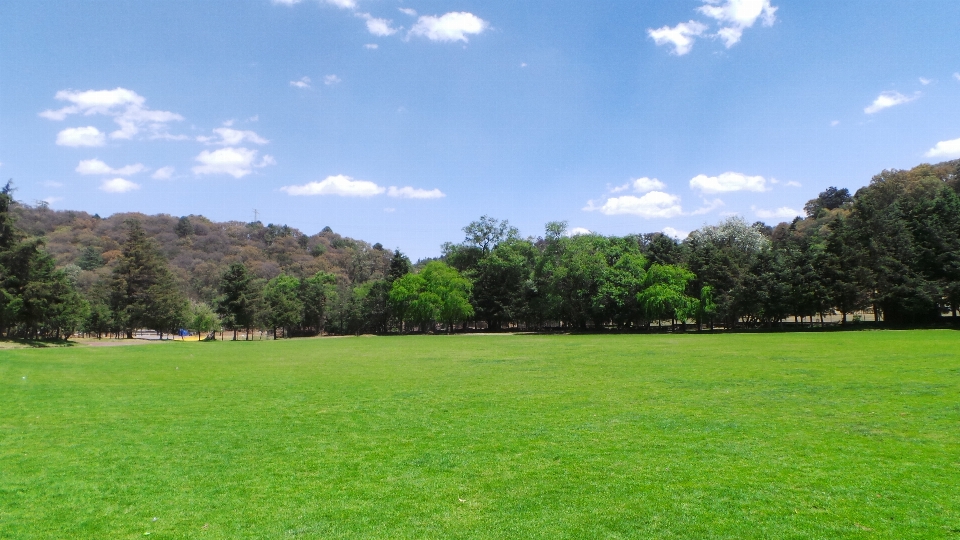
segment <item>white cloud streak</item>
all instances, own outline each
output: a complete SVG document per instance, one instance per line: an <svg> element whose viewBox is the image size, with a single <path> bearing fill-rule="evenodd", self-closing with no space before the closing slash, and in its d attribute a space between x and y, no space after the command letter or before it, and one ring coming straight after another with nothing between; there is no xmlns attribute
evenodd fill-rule
<svg viewBox="0 0 960 540"><path fill-rule="evenodd" d="M728 49L739 42L745 29L752 27L758 19L762 19L763 26L772 26L776 20L775 14L778 9L771 5L769 0L704 0L706 4L697 9L702 14L716 20L723 26L718 30L717 35L724 43Z"/></svg>
<svg viewBox="0 0 960 540"><path fill-rule="evenodd" d="M438 189L427 190L408 186L402 187L391 186L388 189L387 195L391 197L401 198L422 199L433 199L446 197L447 196Z"/></svg>
<svg viewBox="0 0 960 540"><path fill-rule="evenodd" d="M690 180L690 188L708 194L713 194L743 191L762 192L767 190L766 181L764 177L760 176L750 176L735 172L726 172L717 176L709 177L703 174L697 176Z"/></svg>
<svg viewBox="0 0 960 540"><path fill-rule="evenodd" d="M608 198L602 206L596 207L592 201L583 209L589 211L597 210L606 215L635 215L646 218L669 218L682 214L682 209L680 205L680 197L660 191L651 191L639 197L632 195Z"/></svg>
<svg viewBox="0 0 960 540"><path fill-rule="evenodd" d="M309 76L305 76L300 79L295 81L290 81L289 84L294 87L302 89L311 89L311 80Z"/></svg>
<svg viewBox="0 0 960 540"><path fill-rule="evenodd" d="M769 219L773 218L778 219L792 219L801 215L803 213L785 206L772 210L759 209L755 207L752 207L756 216L762 219Z"/></svg>
<svg viewBox="0 0 960 540"><path fill-rule="evenodd" d="M867 114L874 114L882 110L899 105L913 101L919 98L920 94L916 93L912 96L907 96L895 91L888 91L880 94L871 105L867 106L863 111Z"/></svg>
<svg viewBox="0 0 960 540"><path fill-rule="evenodd" d="M158 169L151 175L151 178L158 180L168 180L174 177L175 172L175 168L171 166L166 166Z"/></svg>
<svg viewBox="0 0 960 540"><path fill-rule="evenodd" d="M204 150L194 159L201 164L191 168L196 175L225 174L238 178L251 174L254 168L264 167L276 163L272 156L266 155L257 163L256 159L258 154L256 150L241 147L237 148L231 147L227 147L212 151Z"/></svg>
<svg viewBox="0 0 960 540"><path fill-rule="evenodd" d="M440 16L421 16L410 31L410 35L421 36L433 41L447 42L468 41L468 35L479 35L490 27L488 22L468 12L450 12Z"/></svg>
<svg viewBox="0 0 960 540"><path fill-rule="evenodd" d="M280 190L285 192L289 195L295 196L335 195L349 197L370 197L384 193L387 189L373 182L364 180L357 180L345 175L330 176L319 182L315 181L302 185L281 186Z"/></svg>
<svg viewBox="0 0 960 540"><path fill-rule="evenodd" d="M213 129L213 132L220 138L214 137L201 136L197 137L197 141L208 144L228 146L235 146L245 143L249 143L263 145L270 142L253 131L247 130L237 130L227 127Z"/></svg>
<svg viewBox="0 0 960 540"><path fill-rule="evenodd" d="M97 159L81 160L75 170L78 173L82 175L106 175L108 174L126 176L140 173L147 169L139 163L117 168L112 168L102 161Z"/></svg>
<svg viewBox="0 0 960 540"><path fill-rule="evenodd" d="M338 84L343 81L337 75L333 74L332 75L328 75L324 77L324 84L328 86L332 86Z"/></svg>
<svg viewBox="0 0 960 540"><path fill-rule="evenodd" d="M172 138L166 132L168 123L183 120L181 115L167 111L154 110L144 106L146 99L133 91L119 87L112 90L94 90L82 91L64 90L57 92L54 99L71 103L60 109L42 111L39 116L56 121L61 121L74 114L81 114L85 116L98 115L111 116L119 128L108 135L114 139L130 139L146 128L156 138Z"/></svg>
<svg viewBox="0 0 960 540"><path fill-rule="evenodd" d="M652 38L657 45L672 45L674 48L673 53L678 56L683 56L691 51L696 37L701 35L709 28L705 25L697 21L691 20L685 23L680 23L673 27L666 26L656 29L647 29L648 36Z"/></svg>
<svg viewBox="0 0 960 540"><path fill-rule="evenodd" d="M925 157L951 159L956 158L960 158L960 138L956 139L937 142L933 148L932 148L925 153Z"/></svg>
<svg viewBox="0 0 960 540"><path fill-rule="evenodd" d="M97 147L105 145L105 134L101 132L95 127L91 126L86 127L68 128L59 132L56 139L56 144L61 146L76 147Z"/></svg>
<svg viewBox="0 0 960 540"><path fill-rule="evenodd" d="M140 189L139 185L119 177L110 180L106 180L101 184L100 189L103 191L111 193L123 193Z"/></svg>

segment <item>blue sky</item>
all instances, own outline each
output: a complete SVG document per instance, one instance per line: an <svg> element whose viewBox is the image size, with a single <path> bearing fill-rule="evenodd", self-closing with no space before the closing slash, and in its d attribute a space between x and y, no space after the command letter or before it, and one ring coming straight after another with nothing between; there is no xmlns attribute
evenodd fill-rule
<svg viewBox="0 0 960 540"><path fill-rule="evenodd" d="M733 214L773 224L791 217L828 185L857 189L880 170L960 158L960 4L955 1L680 0L656 2L414 0L36 1L0 3L0 176L14 179L18 198L107 215L123 211L205 215L213 219L251 221L256 208L263 222L286 223L311 234L328 225L340 233L403 250L415 258L438 255L440 243L462 239L461 227L483 214L509 220L526 235L540 235L547 220L567 220L570 226L611 235L665 230L678 235Z"/></svg>

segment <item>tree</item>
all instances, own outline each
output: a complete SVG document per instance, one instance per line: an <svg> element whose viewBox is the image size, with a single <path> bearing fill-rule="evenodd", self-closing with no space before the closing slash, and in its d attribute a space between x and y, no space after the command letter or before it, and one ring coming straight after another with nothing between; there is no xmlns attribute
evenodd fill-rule
<svg viewBox="0 0 960 540"><path fill-rule="evenodd" d="M419 274L408 274L393 282L389 296L391 306L402 322L409 321L419 325L421 329L430 328L438 321L446 323L449 332L452 332L454 325L472 316L474 311L470 303L471 282L453 268L439 261L434 261L426 265Z"/></svg>
<svg viewBox="0 0 960 540"><path fill-rule="evenodd" d="M697 317L698 313L705 311L708 306L701 306L697 299L686 294L688 285L695 277L693 273L681 266L653 264L648 270L643 283L644 289L637 294L637 300L643 308L648 318L658 320L670 319L680 321L683 326L688 319Z"/></svg>
<svg viewBox="0 0 960 540"><path fill-rule="evenodd" d="M258 293L244 263L233 263L221 275L219 290L220 296L217 302L216 311L220 316L225 327L234 333L233 339L237 340L237 331L241 329L249 329L253 323L257 313Z"/></svg>
<svg viewBox="0 0 960 540"><path fill-rule="evenodd" d="M470 223L462 229L466 235L464 243L467 246L479 248L485 255L498 244L509 239L515 239L519 237L519 231L514 227L510 226L507 220L501 221L485 215L478 220Z"/></svg>
<svg viewBox="0 0 960 540"><path fill-rule="evenodd" d="M336 287L337 279L335 275L325 272L317 272L316 274L300 281L299 297L303 306L302 329L310 329L316 334L323 334L325 315L329 305L336 300L337 294Z"/></svg>
<svg viewBox="0 0 960 540"><path fill-rule="evenodd" d="M161 333L176 331L182 323L187 301L180 292L174 278L154 241L148 238L138 220L127 220L127 235L118 262L113 271L110 300L111 308L121 323L128 338L132 338L134 329L148 327Z"/></svg>
<svg viewBox="0 0 960 540"><path fill-rule="evenodd" d="M193 226L189 218L185 216L180 217L175 228L175 232L179 238L185 238L193 234L194 232Z"/></svg>
<svg viewBox="0 0 960 540"><path fill-rule="evenodd" d="M291 329L300 325L304 311L304 304L300 297L300 280L292 276L282 274L269 281L264 288L263 295L268 308L268 314L267 319L269 324L273 329L274 339L277 338L277 327L284 328L284 337L289 337Z"/></svg>
<svg viewBox="0 0 960 540"><path fill-rule="evenodd" d="M835 187L829 187L818 195L818 197L807 202L803 208L808 217L817 218L821 210L834 210L842 207L853 201L853 197L850 194L849 190L845 188L839 189Z"/></svg>
<svg viewBox="0 0 960 540"><path fill-rule="evenodd" d="M201 302L195 302L191 304L188 327L197 333L198 341L202 339L203 334L208 332L215 331L219 326L219 321L215 312L208 304Z"/></svg>

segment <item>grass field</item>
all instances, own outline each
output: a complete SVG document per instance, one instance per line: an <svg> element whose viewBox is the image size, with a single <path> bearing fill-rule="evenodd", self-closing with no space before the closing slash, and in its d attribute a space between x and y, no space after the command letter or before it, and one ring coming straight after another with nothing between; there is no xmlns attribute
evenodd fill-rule
<svg viewBox="0 0 960 540"><path fill-rule="evenodd" d="M121 347L0 350L0 538L267 538L960 538L960 331L913 331L655 336L455 336L316 339L273 342L171 343Z"/></svg>

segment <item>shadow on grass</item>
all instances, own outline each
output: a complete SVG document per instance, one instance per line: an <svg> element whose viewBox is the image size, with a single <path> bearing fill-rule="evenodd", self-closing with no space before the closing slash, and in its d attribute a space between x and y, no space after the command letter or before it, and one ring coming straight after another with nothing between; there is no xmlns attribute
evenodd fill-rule
<svg viewBox="0 0 960 540"><path fill-rule="evenodd" d="M60 339L35 339L13 338L0 338L0 349L5 348L48 348L71 347L76 346L76 343L68 340Z"/></svg>

